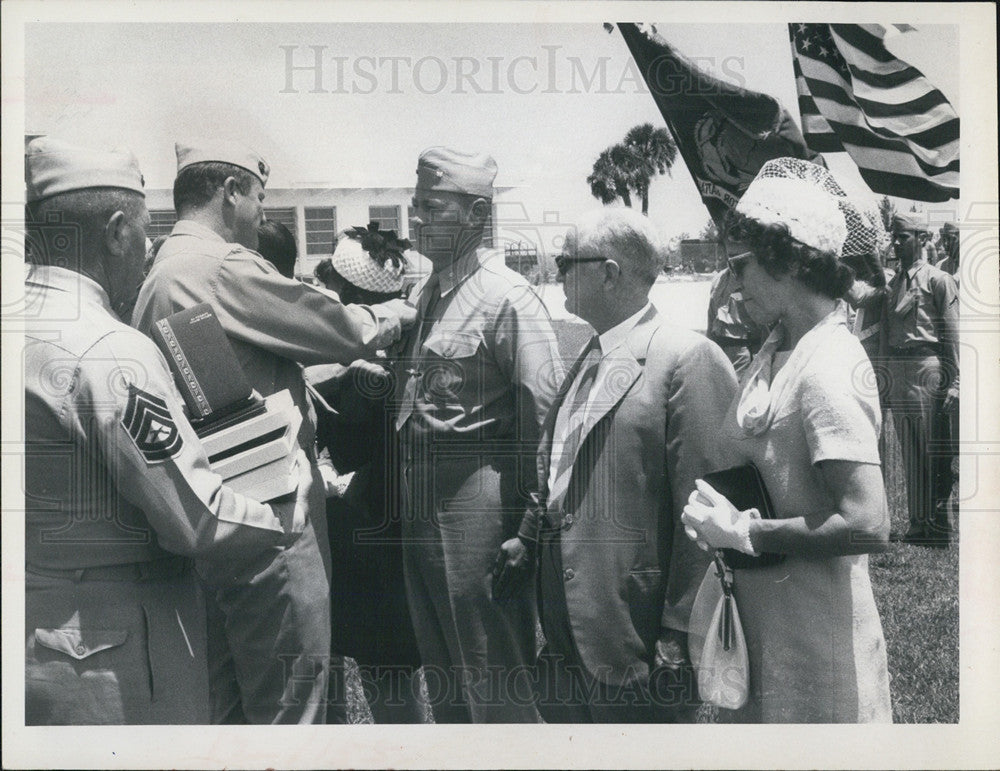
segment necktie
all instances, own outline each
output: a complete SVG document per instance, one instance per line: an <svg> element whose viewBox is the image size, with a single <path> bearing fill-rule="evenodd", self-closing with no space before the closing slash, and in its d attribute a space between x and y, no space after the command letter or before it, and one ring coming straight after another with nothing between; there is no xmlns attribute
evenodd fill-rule
<svg viewBox="0 0 1000 771"><path fill-rule="evenodd" d="M565 425L565 436L563 440L556 473L549 491L549 502L561 500L567 488L573 465L584 434L586 410L602 357L599 339L595 334L589 345L580 369L578 384L571 403L564 402L559 410L568 410Z"/></svg>
<svg viewBox="0 0 1000 771"><path fill-rule="evenodd" d="M396 425L397 431L401 430L414 410L417 394L423 374L421 370L422 362L419 356L420 348L425 336L425 330L432 322L430 317L441 297L440 284L437 274L432 274L421 296L418 311L418 320L413 334L404 350L404 371L407 377Z"/></svg>

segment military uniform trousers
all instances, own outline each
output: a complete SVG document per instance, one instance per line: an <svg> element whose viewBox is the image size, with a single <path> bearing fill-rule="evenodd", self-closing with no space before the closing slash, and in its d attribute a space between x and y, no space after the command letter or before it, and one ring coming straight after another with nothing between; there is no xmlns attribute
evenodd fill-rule
<svg viewBox="0 0 1000 771"><path fill-rule="evenodd" d="M321 723L325 721L331 633L330 617L330 557L323 501L323 484L314 466L312 493L317 500L310 500L309 515L305 529L289 546L271 548L236 575L227 575L225 565L197 563L207 594L209 656L212 723L291 724Z"/></svg>
<svg viewBox="0 0 1000 771"><path fill-rule="evenodd" d="M523 507L501 505L515 489L516 458L492 458L475 454L409 458L403 461L405 495L402 516L404 570L409 606L423 664L429 700L436 723L538 722L534 703L531 666L534 660L536 620L531 576L508 602L497 604L491 598L492 570L501 542L515 536L524 512Z"/></svg>
<svg viewBox="0 0 1000 771"><path fill-rule="evenodd" d="M206 724L209 714L204 607L198 584L189 562L181 558L168 558L155 562L71 571L35 571L29 566L26 573L26 634L25 719L27 725L167 724Z"/></svg>
<svg viewBox="0 0 1000 771"><path fill-rule="evenodd" d="M887 364L890 378L888 405L892 411L907 482L907 500L911 530L923 531L925 538L948 539L950 532L947 508L948 497L951 491L953 446L950 422L941 407L947 376L937 355L921 348L905 352L893 351Z"/></svg>

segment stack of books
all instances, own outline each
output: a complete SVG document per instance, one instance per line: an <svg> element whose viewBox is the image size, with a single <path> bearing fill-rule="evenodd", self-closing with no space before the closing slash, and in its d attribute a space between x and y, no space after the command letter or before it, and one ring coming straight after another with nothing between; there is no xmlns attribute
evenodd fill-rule
<svg viewBox="0 0 1000 771"><path fill-rule="evenodd" d="M233 490L254 500L265 501L293 492L297 488L298 474L295 463L299 448L297 437L302 418L287 389L263 399L253 390L241 368L235 353L210 304L201 303L162 319L155 325L152 336L166 358L188 409L192 425L201 439L211 466Z"/></svg>
<svg viewBox="0 0 1000 771"><path fill-rule="evenodd" d="M294 491L298 483L298 472L294 465L298 449L297 435L302 418L287 389L269 396L264 402L264 411L204 436L202 440L213 471L221 475L229 487L243 495L258 501L267 501Z"/></svg>

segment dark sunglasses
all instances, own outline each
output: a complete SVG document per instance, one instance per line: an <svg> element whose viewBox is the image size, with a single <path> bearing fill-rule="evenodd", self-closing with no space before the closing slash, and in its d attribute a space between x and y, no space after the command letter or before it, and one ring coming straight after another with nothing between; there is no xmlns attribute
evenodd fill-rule
<svg viewBox="0 0 1000 771"><path fill-rule="evenodd" d="M746 252L741 254L733 256L727 258L729 270L737 279L742 278L742 274L752 255L752 252Z"/></svg>
<svg viewBox="0 0 1000 771"><path fill-rule="evenodd" d="M576 263L599 262L603 262L608 259L600 256L572 258L561 254L554 258L557 269L560 276L565 276L571 265Z"/></svg>

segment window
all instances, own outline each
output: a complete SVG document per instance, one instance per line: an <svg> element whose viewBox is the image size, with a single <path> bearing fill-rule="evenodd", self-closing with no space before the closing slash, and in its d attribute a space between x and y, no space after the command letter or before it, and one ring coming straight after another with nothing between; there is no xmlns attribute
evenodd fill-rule
<svg viewBox="0 0 1000 771"><path fill-rule="evenodd" d="M150 240L154 240L160 236L169 235L177 219L174 211L172 210L149 210L150 223L146 230L146 235Z"/></svg>
<svg viewBox="0 0 1000 771"><path fill-rule="evenodd" d="M373 221L377 222L380 229L385 230L392 230L396 231L397 235L401 233L400 222L400 207L396 206L369 206L369 221Z"/></svg>
<svg viewBox="0 0 1000 771"><path fill-rule="evenodd" d="M266 219L279 222L284 225L291 231L293 235L297 235L296 213L294 207L288 207L286 208L265 208L264 212Z"/></svg>
<svg viewBox="0 0 1000 771"><path fill-rule="evenodd" d="M337 231L335 207L308 207L304 209L305 217L306 255L323 254L327 255L333 252L333 242Z"/></svg>

